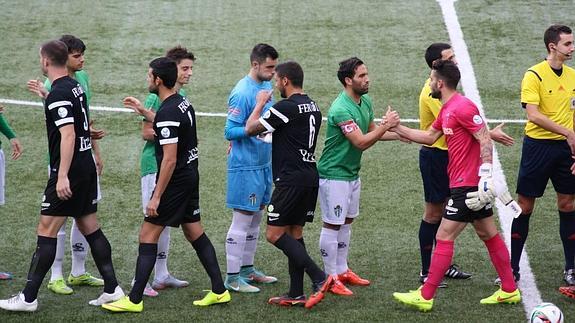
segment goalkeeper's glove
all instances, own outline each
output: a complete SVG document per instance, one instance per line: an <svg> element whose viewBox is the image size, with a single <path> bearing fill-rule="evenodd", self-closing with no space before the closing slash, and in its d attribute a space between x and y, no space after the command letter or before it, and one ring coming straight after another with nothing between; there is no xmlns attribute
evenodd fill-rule
<svg viewBox="0 0 575 323"><path fill-rule="evenodd" d="M478 185L478 197L481 202L485 204L490 203L488 202L493 202L496 196L492 175L492 163L483 163L479 169L479 173L480 179Z"/></svg>
<svg viewBox="0 0 575 323"><path fill-rule="evenodd" d="M487 203L480 200L478 196L478 192L470 192L466 194L466 196L465 203L468 208L473 211L478 211L482 209Z"/></svg>
<svg viewBox="0 0 575 323"><path fill-rule="evenodd" d="M514 200L512 198L509 192L505 190L505 192L499 195L498 198L504 205L510 209L513 214L513 215L516 219L522 212L522 210L518 203Z"/></svg>

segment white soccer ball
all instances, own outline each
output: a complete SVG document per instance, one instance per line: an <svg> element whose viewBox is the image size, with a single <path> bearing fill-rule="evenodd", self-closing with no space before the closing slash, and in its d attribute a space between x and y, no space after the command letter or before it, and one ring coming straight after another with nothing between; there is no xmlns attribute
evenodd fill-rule
<svg viewBox="0 0 575 323"><path fill-rule="evenodd" d="M549 322L554 323L564 323L564 317L562 312L555 304L545 302L538 305L531 311L530 318L530 322L537 323Z"/></svg>

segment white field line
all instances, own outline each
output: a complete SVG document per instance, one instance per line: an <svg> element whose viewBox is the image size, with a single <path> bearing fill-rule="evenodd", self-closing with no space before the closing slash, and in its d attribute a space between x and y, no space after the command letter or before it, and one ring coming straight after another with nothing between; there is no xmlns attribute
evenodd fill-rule
<svg viewBox="0 0 575 323"><path fill-rule="evenodd" d="M455 0L436 0L441 7L443 16L458 63L462 75L461 82L466 96L476 104L482 116L485 117L484 111L479 93L473 68L469 54L458 19L454 4ZM542 302L540 293L537 288L533 274L529 265L528 256L524 249L520 262L521 272L521 279L519 284L522 294L524 308L527 318L532 308ZM496 205L503 234L508 247L510 249L510 230L513 217L510 211L498 201ZM507 191L507 185L496 148L494 147L493 157L494 177L498 191Z"/></svg>
<svg viewBox="0 0 575 323"><path fill-rule="evenodd" d="M40 107L44 105L40 102L28 101L3 98L0 98L0 103L13 105L26 106L36 106ZM91 106L90 109L95 111L118 112L129 113L133 113L133 110L126 108L113 107L103 106ZM490 123L499 123L524 124L527 120L517 119L486 119ZM196 110L196 115L200 116L215 117L227 117L227 113L217 113L197 112ZM410 118L404 119L403 117L400 121L408 123L419 123L419 119L414 118ZM378 122L382 119L375 119L376 122ZM324 116L323 121L327 120Z"/></svg>

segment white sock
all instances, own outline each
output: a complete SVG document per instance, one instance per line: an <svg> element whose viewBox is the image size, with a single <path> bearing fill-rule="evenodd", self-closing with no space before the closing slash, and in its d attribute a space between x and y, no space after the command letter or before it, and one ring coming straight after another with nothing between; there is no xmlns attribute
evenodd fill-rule
<svg viewBox="0 0 575 323"><path fill-rule="evenodd" d="M338 240L337 261L337 273L342 274L348 270L348 265L347 261L349 249L350 240L351 232L351 224L343 224L340 228L337 240Z"/></svg>
<svg viewBox="0 0 575 323"><path fill-rule="evenodd" d="M166 278L169 274L167 266L168 255L169 251L170 241L170 227L166 226L163 230L159 238L158 242L156 263L154 269L154 279L159 281Z"/></svg>
<svg viewBox="0 0 575 323"><path fill-rule="evenodd" d="M242 257L245 248L247 232L249 229L252 219L252 215L246 215L236 211L233 211L232 223L231 224L226 237L226 251L227 273L234 274L239 273L242 261Z"/></svg>
<svg viewBox="0 0 575 323"><path fill-rule="evenodd" d="M246 233L246 241L244 251L242 257L242 266L252 266L254 263L255 253L256 253L259 235L260 229L260 224L264 210L260 210L252 215L252 219L249 228Z"/></svg>
<svg viewBox="0 0 575 323"><path fill-rule="evenodd" d="M337 239L338 235L338 231L322 227L319 243L320 247L320 251L323 259L325 273L329 275L333 275L337 274L336 268L337 260L337 255L338 243Z"/></svg>
<svg viewBox="0 0 575 323"><path fill-rule="evenodd" d="M66 240L66 221L60 228L57 234L57 238L56 253L55 258L53 264L51 268L51 276L50 281L54 281L63 278L62 268L63 264L63 260L65 252Z"/></svg>
<svg viewBox="0 0 575 323"><path fill-rule="evenodd" d="M76 277L82 275L86 273L85 264L86 258L89 251L89 245L84 235L80 232L78 228L75 220L73 220L72 225L70 236L70 241L72 253L72 263L71 274Z"/></svg>

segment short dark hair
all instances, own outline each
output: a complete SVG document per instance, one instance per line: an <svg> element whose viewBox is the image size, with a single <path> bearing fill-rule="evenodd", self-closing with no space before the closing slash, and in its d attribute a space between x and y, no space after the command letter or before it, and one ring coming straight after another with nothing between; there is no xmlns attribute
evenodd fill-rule
<svg viewBox="0 0 575 323"><path fill-rule="evenodd" d="M166 57L167 57L173 60L178 64L183 60L185 59L189 59L193 61L195 61L195 57L192 52L188 51L187 48L183 47L182 48L181 44L170 49L166 52Z"/></svg>
<svg viewBox="0 0 575 323"><path fill-rule="evenodd" d="M254 62L255 61L259 63L261 63L265 61L268 57L272 59L277 59L279 55L275 48L270 45L263 43L259 43L253 48L251 53L250 56L250 62Z"/></svg>
<svg viewBox="0 0 575 323"><path fill-rule="evenodd" d="M164 86L169 89L173 88L176 82L178 76L178 72L177 65L175 61L169 58L165 57L161 57L155 59L150 62L149 67L152 68L152 73L155 77L159 77L162 81Z"/></svg>
<svg viewBox="0 0 575 323"><path fill-rule="evenodd" d="M294 87L301 88L303 87L304 73L302 68L297 62L293 61L287 61L277 65L275 68L275 71L280 78L285 77L290 80L290 81Z"/></svg>
<svg viewBox="0 0 575 323"><path fill-rule="evenodd" d="M67 61L68 57L68 49L67 45L63 42L59 40L52 40L42 44L40 49L40 53L42 57L48 59L52 65L62 67L66 66Z"/></svg>
<svg viewBox="0 0 575 323"><path fill-rule="evenodd" d="M431 68L432 68L433 62L437 60L442 58L442 52L445 50L450 49L453 47L449 44L445 43L432 43L426 50L425 54L425 58L427 65Z"/></svg>
<svg viewBox="0 0 575 323"><path fill-rule="evenodd" d="M436 73L437 77L445 82L447 87L452 89L456 89L461 77L460 72L456 64L450 61L438 60L433 63L432 68Z"/></svg>
<svg viewBox="0 0 575 323"><path fill-rule="evenodd" d="M356 57L352 57L347 59L340 62L339 64L339 68L337 74L337 76L339 80L344 86L346 85L345 80L345 78L353 78L355 74L357 67L364 64L364 62L360 59Z"/></svg>
<svg viewBox="0 0 575 323"><path fill-rule="evenodd" d="M86 49L86 47L83 41L75 36L66 34L67 35L62 35L59 40L63 42L67 45L69 54L76 52L84 53Z"/></svg>
<svg viewBox="0 0 575 323"><path fill-rule="evenodd" d="M544 34L544 41L547 51L550 52L549 45L550 43L556 44L559 42L561 33L562 34L572 34L572 31L570 27L563 25L558 24L554 24L547 28L547 29Z"/></svg>

